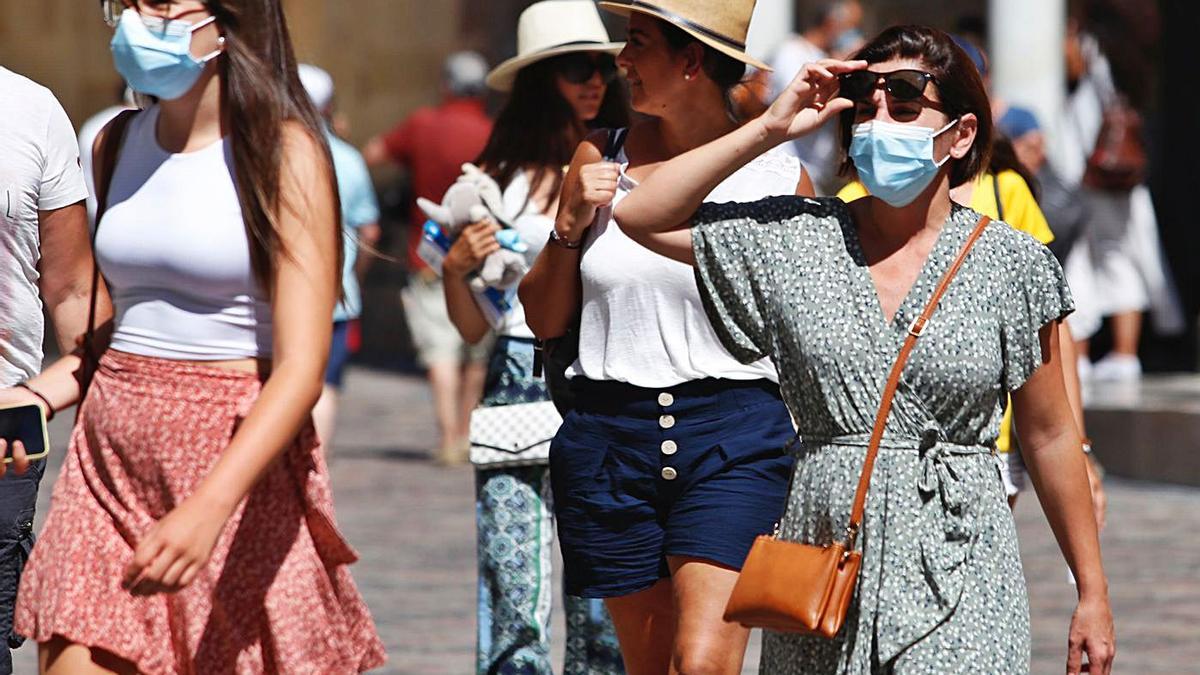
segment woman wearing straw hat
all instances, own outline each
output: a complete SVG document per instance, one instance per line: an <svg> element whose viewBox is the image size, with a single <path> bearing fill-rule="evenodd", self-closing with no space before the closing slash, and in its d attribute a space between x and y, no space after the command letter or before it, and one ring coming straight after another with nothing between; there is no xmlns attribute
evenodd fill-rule
<svg viewBox="0 0 1200 675"><path fill-rule="evenodd" d="M598 131L579 146L566 176L554 232L521 287L528 323L538 338L562 336L579 317L579 359L566 371L577 399L551 447L550 462L567 593L607 599L629 673L739 673L749 632L722 619L724 606L755 535L770 532L780 515L792 461L784 449L794 430L779 394L775 370L767 360L743 365L725 349L707 321L690 268L642 249L611 222L611 208L662 162L739 127L732 91L741 84L746 64L765 67L745 54L743 45L754 1L661 0L657 6L639 2L600 2L602 8L629 16L628 42L617 59L631 85L632 107L647 116L629 130L622 148L609 141L622 136ZM796 159L770 152L716 189L710 197L719 201L748 201L779 194L812 193Z"/></svg>
<svg viewBox="0 0 1200 675"><path fill-rule="evenodd" d="M628 112L623 88L613 83L617 71L613 56L623 45L611 42L592 0L551 0L534 4L523 12L518 22L518 54L495 68L486 79L490 88L510 94L478 163L503 189L504 213L528 247L531 261L548 239L563 177L562 169L589 127L626 125ZM517 467L481 464L476 456L476 496L479 577L477 673L551 673L549 640L553 519L547 460ZM519 301L497 329L497 341L489 366L482 406L489 407L548 401L544 381L533 376L533 339ZM466 278L498 247L495 224L487 221L469 225L451 248L443 265L446 300L451 319L467 342L479 342L491 329L470 291ZM601 601L567 595L564 599L567 634L564 673L584 675L622 673L622 661L611 621Z"/></svg>

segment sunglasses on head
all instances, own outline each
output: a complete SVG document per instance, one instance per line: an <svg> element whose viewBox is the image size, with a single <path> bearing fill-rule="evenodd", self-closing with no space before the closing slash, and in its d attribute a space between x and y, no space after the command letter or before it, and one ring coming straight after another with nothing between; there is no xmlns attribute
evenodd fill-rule
<svg viewBox="0 0 1200 675"><path fill-rule="evenodd" d="M555 66L558 73L568 82L574 84L584 84L590 81L597 72L605 84L609 83L616 77L617 71L614 56L604 53L590 53L583 52L560 56L555 59Z"/></svg>
<svg viewBox="0 0 1200 675"><path fill-rule="evenodd" d="M906 69L883 73L863 70L840 74L839 79L840 96L855 102L866 101L871 99L881 79L886 93L896 101L913 101L922 98L926 87L931 82L937 82L933 74L913 69Z"/></svg>

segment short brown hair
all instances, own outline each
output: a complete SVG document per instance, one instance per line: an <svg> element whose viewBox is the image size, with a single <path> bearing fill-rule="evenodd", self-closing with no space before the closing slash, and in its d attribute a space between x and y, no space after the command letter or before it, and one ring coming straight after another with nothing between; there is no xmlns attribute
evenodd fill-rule
<svg viewBox="0 0 1200 675"><path fill-rule="evenodd" d="M954 120L967 113L973 113L978 119L978 128L973 145L964 159L951 160L950 185L955 187L972 179L987 167L992 145L993 126L989 100L984 85L976 67L968 56L947 33L931 27L916 25L902 25L888 28L864 45L852 58L864 60L871 64L902 58L921 61L934 77L944 112ZM841 145L845 157L842 170L843 175L850 169L851 163L848 156L855 111L851 109L841 113Z"/></svg>

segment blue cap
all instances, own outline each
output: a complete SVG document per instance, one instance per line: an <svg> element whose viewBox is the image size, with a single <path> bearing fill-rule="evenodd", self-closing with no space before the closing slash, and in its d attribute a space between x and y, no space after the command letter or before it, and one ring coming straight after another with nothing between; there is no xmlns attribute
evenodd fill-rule
<svg viewBox="0 0 1200 675"><path fill-rule="evenodd" d="M988 68L984 55L975 45L965 38L958 35L951 35L952 39L967 55L975 65L982 78L988 76Z"/></svg>
<svg viewBox="0 0 1200 675"><path fill-rule="evenodd" d="M1012 106L1004 113L996 123L997 129L1010 139L1017 139L1033 131L1038 131L1041 127L1034 113L1028 109Z"/></svg>

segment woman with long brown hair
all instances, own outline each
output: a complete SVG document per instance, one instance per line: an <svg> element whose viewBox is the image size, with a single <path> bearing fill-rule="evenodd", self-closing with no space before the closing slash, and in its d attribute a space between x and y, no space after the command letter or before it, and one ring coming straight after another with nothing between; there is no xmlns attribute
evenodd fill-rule
<svg viewBox="0 0 1200 675"><path fill-rule="evenodd" d="M623 45L611 41L592 0L544 0L527 7L518 20L518 54L495 67L486 80L491 89L509 94L477 164L503 189L504 217L521 237L529 260L537 256L551 231L564 171L576 146L591 128L625 127L629 118L623 87L617 82L614 55ZM543 445L513 464L506 457L480 453L475 455L478 592L476 673L552 672L550 636L554 518L547 455ZM489 363L481 407L528 428L531 408L551 412L541 426L542 439L553 435L556 422L545 381L534 376L534 343L521 303L516 301L495 327L496 341ZM450 318L466 342L477 343L492 329L475 299L467 280L498 247L496 224L489 220L468 225L450 249L443 263L445 297ZM565 634L564 675L610 675L624 671L615 633L602 601L564 593Z"/></svg>
<svg viewBox="0 0 1200 675"><path fill-rule="evenodd" d="M319 120L300 83L279 0L106 0L101 7L115 31L111 46L119 73L154 104L109 126L96 141L96 182L106 208L96 227L96 256L112 295L115 317L97 330L103 355L84 398L42 538L33 551L18 598L16 629L40 643L41 671L48 673L358 672L380 665L385 658L373 622L345 567L357 558L336 529L327 474L309 414L320 392L340 271L340 223L331 163ZM70 356L30 382L58 409L81 398L74 374L79 359Z"/></svg>

